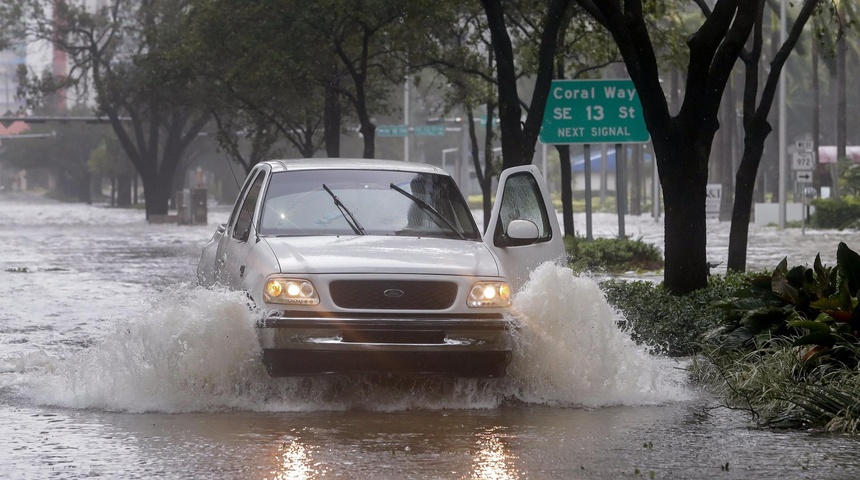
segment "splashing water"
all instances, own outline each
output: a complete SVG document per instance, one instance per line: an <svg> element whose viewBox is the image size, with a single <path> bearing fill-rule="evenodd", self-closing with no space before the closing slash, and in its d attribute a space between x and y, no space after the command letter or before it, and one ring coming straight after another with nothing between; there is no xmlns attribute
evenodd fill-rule
<svg viewBox="0 0 860 480"><path fill-rule="evenodd" d="M259 348L253 326L254 319L239 293L194 289L187 286L175 286L157 295L149 307L136 318L122 321L97 346L53 363L44 369L35 369L31 389L32 398L40 403L71 407L140 412L145 411L189 411L210 409L214 407L242 408L242 394L252 389L256 380L266 373L258 361Z"/></svg>
<svg viewBox="0 0 860 480"><path fill-rule="evenodd" d="M528 403L595 406L655 404L690 398L683 369L673 360L652 355L647 348L636 345L628 333L617 327L623 316L610 306L595 280L582 276L575 276L570 269L546 263L533 272L528 282L514 300L522 321L514 359L508 371L511 385L508 394Z"/></svg>
<svg viewBox="0 0 860 480"><path fill-rule="evenodd" d="M515 300L521 319L514 359L504 379L467 379L361 376L269 378L260 361L260 350L254 326L257 319L240 293L181 286L162 291L139 316L121 322L100 344L60 360L38 353L20 357L14 369L24 378L18 382L26 396L36 403L66 407L135 412L178 412L230 410L292 411L365 409L381 411L416 409L456 409L495 408L509 399L534 404L588 406L656 404L690 398L683 371L671 360L651 355L647 349L636 345L617 325L619 314L609 306L594 279L574 276L570 269L547 264L538 268Z"/></svg>

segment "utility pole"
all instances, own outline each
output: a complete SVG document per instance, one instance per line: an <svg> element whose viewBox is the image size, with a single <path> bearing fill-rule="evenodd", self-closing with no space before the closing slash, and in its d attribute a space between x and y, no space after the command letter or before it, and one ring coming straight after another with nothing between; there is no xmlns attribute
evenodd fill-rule
<svg viewBox="0 0 860 480"><path fill-rule="evenodd" d="M785 79L786 75L784 71L779 80L779 130L778 161L779 183L778 187L779 197L778 224L780 229L784 229L786 225L786 174L785 170L786 156L786 145L787 141L786 134L786 90ZM786 39L786 11L785 0L780 0L780 44L784 46Z"/></svg>

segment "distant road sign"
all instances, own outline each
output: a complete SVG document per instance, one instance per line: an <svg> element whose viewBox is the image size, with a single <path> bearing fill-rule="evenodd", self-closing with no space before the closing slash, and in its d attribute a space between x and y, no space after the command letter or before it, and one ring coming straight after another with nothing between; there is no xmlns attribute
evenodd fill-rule
<svg viewBox="0 0 860 480"><path fill-rule="evenodd" d="M706 184L706 216L710 218L718 218L720 213L722 193L722 184Z"/></svg>
<svg viewBox="0 0 860 480"><path fill-rule="evenodd" d="M485 128L487 125L487 120L488 120L486 115L484 115L479 117L480 126ZM500 121L501 120L497 117L499 116L494 116L493 120L493 124L494 126L499 125Z"/></svg>
<svg viewBox="0 0 860 480"><path fill-rule="evenodd" d="M792 170L812 170L815 166L815 156L811 151L807 152L803 151L794 151L792 158Z"/></svg>
<svg viewBox="0 0 860 480"><path fill-rule="evenodd" d="M645 124L639 97L631 80L553 80L547 102L540 134L540 142L547 144L634 143L646 142L651 138Z"/></svg>
<svg viewBox="0 0 860 480"><path fill-rule="evenodd" d="M802 152L812 152L813 150L813 142L810 140L803 140L801 141L797 141L796 144L796 149Z"/></svg>
<svg viewBox="0 0 860 480"><path fill-rule="evenodd" d="M796 183L813 183L813 174L811 170L797 170L796 173Z"/></svg>
<svg viewBox="0 0 860 480"><path fill-rule="evenodd" d="M445 125L420 125L414 127L414 131L416 135L423 136L443 136L445 133Z"/></svg>
<svg viewBox="0 0 860 480"><path fill-rule="evenodd" d="M376 132L377 136L384 137L402 137L407 135L408 131L408 127L405 125L378 125L376 128Z"/></svg>

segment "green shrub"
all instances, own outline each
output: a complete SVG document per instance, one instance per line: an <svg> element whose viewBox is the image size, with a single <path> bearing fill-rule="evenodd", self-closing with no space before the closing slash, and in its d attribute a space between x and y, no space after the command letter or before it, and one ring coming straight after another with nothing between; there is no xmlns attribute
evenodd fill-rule
<svg viewBox="0 0 860 480"><path fill-rule="evenodd" d="M571 236L566 236L564 240L566 250L569 256L571 268L577 271L597 271L613 273L631 271L659 270L663 268L663 259L662 254L656 246L644 242L640 239L634 240L626 238L599 238L592 241L586 241L583 237Z"/></svg>
<svg viewBox="0 0 860 480"><path fill-rule="evenodd" d="M860 365L860 348L834 348L860 345L860 306L858 300L860 293L860 255L850 249L843 241L837 247L837 267L826 267L821 263L820 256L816 256L812 269L804 266L787 267L787 259L783 259L769 276L763 275L753 279L741 295L721 303L718 307L726 312L724 326L715 331L713 337L719 339L726 348L759 349L774 337L791 338L795 346L804 347L803 359L818 355L828 356L829 360L853 366Z"/></svg>
<svg viewBox="0 0 860 480"><path fill-rule="evenodd" d="M713 303L734 296L747 285L751 274L730 274L726 276L709 276L707 288L695 291L685 296L672 296L661 285L646 281L609 280L601 283L601 287L606 295L608 302L624 314L625 319L621 327L629 330L634 341L651 347L658 353L674 356L688 356L700 351L704 334L719 325L724 313L711 307Z"/></svg>
<svg viewBox="0 0 860 480"><path fill-rule="evenodd" d="M803 359L791 339L776 337L757 350L712 350L693 362L691 370L696 380L707 385L709 389L735 408L748 410L756 420L767 426L783 428L814 428L837 432L858 433L860 425L860 371L843 365Z"/></svg>
<svg viewBox="0 0 860 480"><path fill-rule="evenodd" d="M859 228L858 221L860 218L860 198L856 197L845 197L839 201L831 199L817 199L812 202L815 207L815 211L810 218L810 226L814 228L831 229Z"/></svg>
<svg viewBox="0 0 860 480"><path fill-rule="evenodd" d="M785 258L770 274L753 277L738 295L717 305L724 312L722 325L707 336L715 343L703 343L705 360L694 362L693 373L730 403L748 409L767 424L777 426L822 428L827 430L856 433L860 427L860 310L860 256L841 242L837 249L837 267L825 267L817 255L812 268L797 266L789 269Z"/></svg>

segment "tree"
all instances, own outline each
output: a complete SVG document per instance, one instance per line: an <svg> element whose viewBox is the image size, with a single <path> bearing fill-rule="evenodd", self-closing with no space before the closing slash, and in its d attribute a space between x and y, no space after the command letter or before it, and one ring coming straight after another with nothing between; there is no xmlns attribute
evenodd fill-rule
<svg viewBox="0 0 860 480"><path fill-rule="evenodd" d="M746 267L746 259L749 225L756 177L765 146L765 142L772 129L768 119L784 64L797 43L808 20L819 4L819 0L805 0L802 7L787 36L786 40L770 63L770 71L759 98L759 70L763 42L762 27L766 0L758 0L758 4L751 50L742 52L741 58L745 66L745 77L743 107L744 148L742 158L736 174L735 191L729 242L727 269L733 271L744 271Z"/></svg>
<svg viewBox="0 0 860 480"><path fill-rule="evenodd" d="M87 164L90 171L96 174L108 177L111 181L111 204L121 207L128 207L132 205L132 194L131 190L132 180L136 173L134 167L128 159L115 136L105 134L100 145L93 150Z"/></svg>
<svg viewBox="0 0 860 480"><path fill-rule="evenodd" d="M483 4L493 40L493 51L498 60L497 76L502 140L503 168L530 163L534 154L535 146L540 129L552 78L563 78L569 75L575 78L586 76L618 58L617 48L606 45L605 32L596 28L593 21L570 2L551 0L546 3L541 15L535 15L535 9L543 2L502 2L494 0L483 0ZM664 2L672 5L654 7L643 16L643 20L654 27L656 38L664 44L657 52L662 58L677 58L676 47L680 22L670 17L676 11L673 2ZM515 36L519 39L531 37L528 42L520 42L528 45L526 59L531 67L524 69L534 76L535 83L531 101L527 102L518 96L516 81L519 77L515 65L514 48L508 30L508 23L515 25ZM563 146L559 148L562 173L563 218L566 232L573 233L569 168L569 149ZM525 120L521 119L523 107L527 109Z"/></svg>
<svg viewBox="0 0 860 480"><path fill-rule="evenodd" d="M517 76L511 39L507 29L504 8L501 0L481 0L488 22L496 64L499 101L499 115L503 161L502 169L531 163L534 153L553 76L553 65L559 30L564 19L569 18L564 14L572 0L551 0L541 23L541 35L535 80L535 85L528 114L523 122L522 117L522 109L517 88Z"/></svg>
<svg viewBox="0 0 860 480"><path fill-rule="evenodd" d="M602 29L597 28L592 19L579 8L572 5L563 12L566 18L562 20L556 40L553 79L578 78L588 78L596 74L605 67L620 60L617 50ZM514 37L519 39L521 44L519 58L525 72L534 72L539 70L540 55L540 34L534 19L538 15L523 9L514 9L507 15L512 18L511 23L515 25ZM562 217L563 229L566 235L574 235L571 149L569 145L556 145L560 166ZM587 199L587 207L591 204Z"/></svg>
<svg viewBox="0 0 860 480"><path fill-rule="evenodd" d="M647 9L664 8L659 2L592 0L578 0L579 4L610 32L616 43L641 100L645 121L652 139L665 202L665 259L664 286L673 294L684 294L706 286L707 280L705 201L709 157L715 133L719 127L718 113L723 91L757 17L757 3L738 0L718 0L712 11L688 41L689 59L686 71L686 84L683 103L675 116L671 115L661 84L660 70L646 19Z"/></svg>
<svg viewBox="0 0 860 480"><path fill-rule="evenodd" d="M281 152L277 145L283 140L294 147L302 157L312 157L321 147L324 139L339 139L338 119L334 124L334 136L319 135L329 110L326 100L331 89L326 87L330 71L326 66L335 61L328 47L312 39L306 20L307 2L283 1L250 2L239 0L195 1L191 3L182 44L174 49L175 55L193 66L196 74L210 79L215 86L207 104L216 122L219 145L248 172L259 161ZM250 152L245 152L244 144L250 145ZM267 34L261 38L260 31Z"/></svg>
<svg viewBox="0 0 860 480"><path fill-rule="evenodd" d="M202 108L210 88L200 77L191 74L192 66L180 63L166 54L168 47L179 41L181 34L181 20L186 12L187 1L155 0L143 3L130 0L116 0L91 12L82 6L70 5L65 0L16 0L28 19L28 32L32 38L48 42L67 54L70 62L70 75L56 79L49 75L33 75L25 84L32 102L38 102L41 94L61 88L76 88L83 94L95 91L96 113L107 118L124 150L140 175L144 189L147 217L167 214L173 178L184 151L208 122L210 114Z"/></svg>
<svg viewBox="0 0 860 480"><path fill-rule="evenodd" d="M304 156L311 157L321 147L320 132L329 156L339 156L343 119L354 114L364 141L363 157L375 157L375 116L389 113L392 87L401 86L409 69L409 52L426 28L424 20L437 6L429 2L390 2L382 0L329 0L310 2L295 0L264 0L257 2L237 0L193 0L187 25L186 48L177 50L178 56L195 65L197 74L213 79L218 87L209 104L222 128L218 135L226 150L232 153L240 134L260 147L265 141L249 137L270 134L275 130Z"/></svg>
<svg viewBox="0 0 860 480"><path fill-rule="evenodd" d="M60 192L63 196L74 198L81 202L92 203L92 194L91 187L92 173L88 167L88 159L101 140L105 130L105 126L97 126L76 122L35 124L30 133L44 136L31 138L11 139L3 144L7 146L3 162L25 169L44 169L51 172L57 180ZM73 115L83 115L89 110L86 106L78 105L68 111ZM51 106L38 109L35 113L48 116L57 114Z"/></svg>
<svg viewBox="0 0 860 480"><path fill-rule="evenodd" d="M359 129L364 141L363 158L373 158L375 154L376 127L373 121L373 114L387 113L390 87L402 85L409 68L408 54L409 48L422 34L422 21L428 8L436 8L431 3L422 1L404 2L393 2L386 0L355 0L348 2L337 0L306 2L304 22L315 30L315 40L325 42L339 62L337 67L325 61L323 68L338 72L334 76L328 75L329 85L351 104L359 123Z"/></svg>
<svg viewBox="0 0 860 480"><path fill-rule="evenodd" d="M494 133L491 127L498 103L498 84L495 43L486 8L479 12L468 5L462 5L452 13L450 21L438 17L433 21L440 26L428 33L435 38L430 47L423 49L426 64L446 75L457 94L451 97L466 107L467 116L473 117L475 104L483 104L487 117L483 169L480 160L480 151L473 121L467 122L472 146L472 156L477 177L483 193L485 224L489 221L492 179L498 172L491 152ZM540 69L541 53L542 19L546 13L538 2L506 2L504 13L505 33L511 43L511 58L506 60L514 66L514 79L518 80L532 76ZM556 55L549 63L551 79L553 70L562 78L567 69L565 59L570 57L573 68L578 68L575 77L598 68L587 61L608 63L600 57L610 51L596 39L606 37L596 33L588 17L572 26L570 19L576 13L572 7L563 12L565 18L559 20L558 37L555 41ZM566 234L573 234L571 178L569 148L560 146L559 151L569 155L561 155L562 173L562 196ZM531 105L520 96L516 84L513 90L517 97L517 107L531 111ZM531 155L524 163L531 163ZM535 135L531 148L534 152Z"/></svg>
<svg viewBox="0 0 860 480"><path fill-rule="evenodd" d="M446 110L465 110L466 121L462 125L467 129L470 142L470 152L477 180L482 192L483 224L486 230L490 218L492 203L492 180L498 173L493 151L496 98L496 85L494 75L495 61L491 46L492 42L487 33L486 23L481 8L469 3L437 9L425 21L435 26L426 30L426 37L410 55L412 69L429 68L447 78L448 86L444 101ZM475 113L483 107L485 118L485 133L483 141L483 166Z"/></svg>
<svg viewBox="0 0 860 480"><path fill-rule="evenodd" d="M844 0L838 0L832 3L831 12L837 19L840 33L836 40L836 69L835 73L836 89L836 134L837 160L844 161L847 157L847 92L847 60L848 50L846 33L852 25L856 27L860 11L855 2L848 2ZM839 181L840 171L837 162L833 167L832 197L838 201L841 195Z"/></svg>

